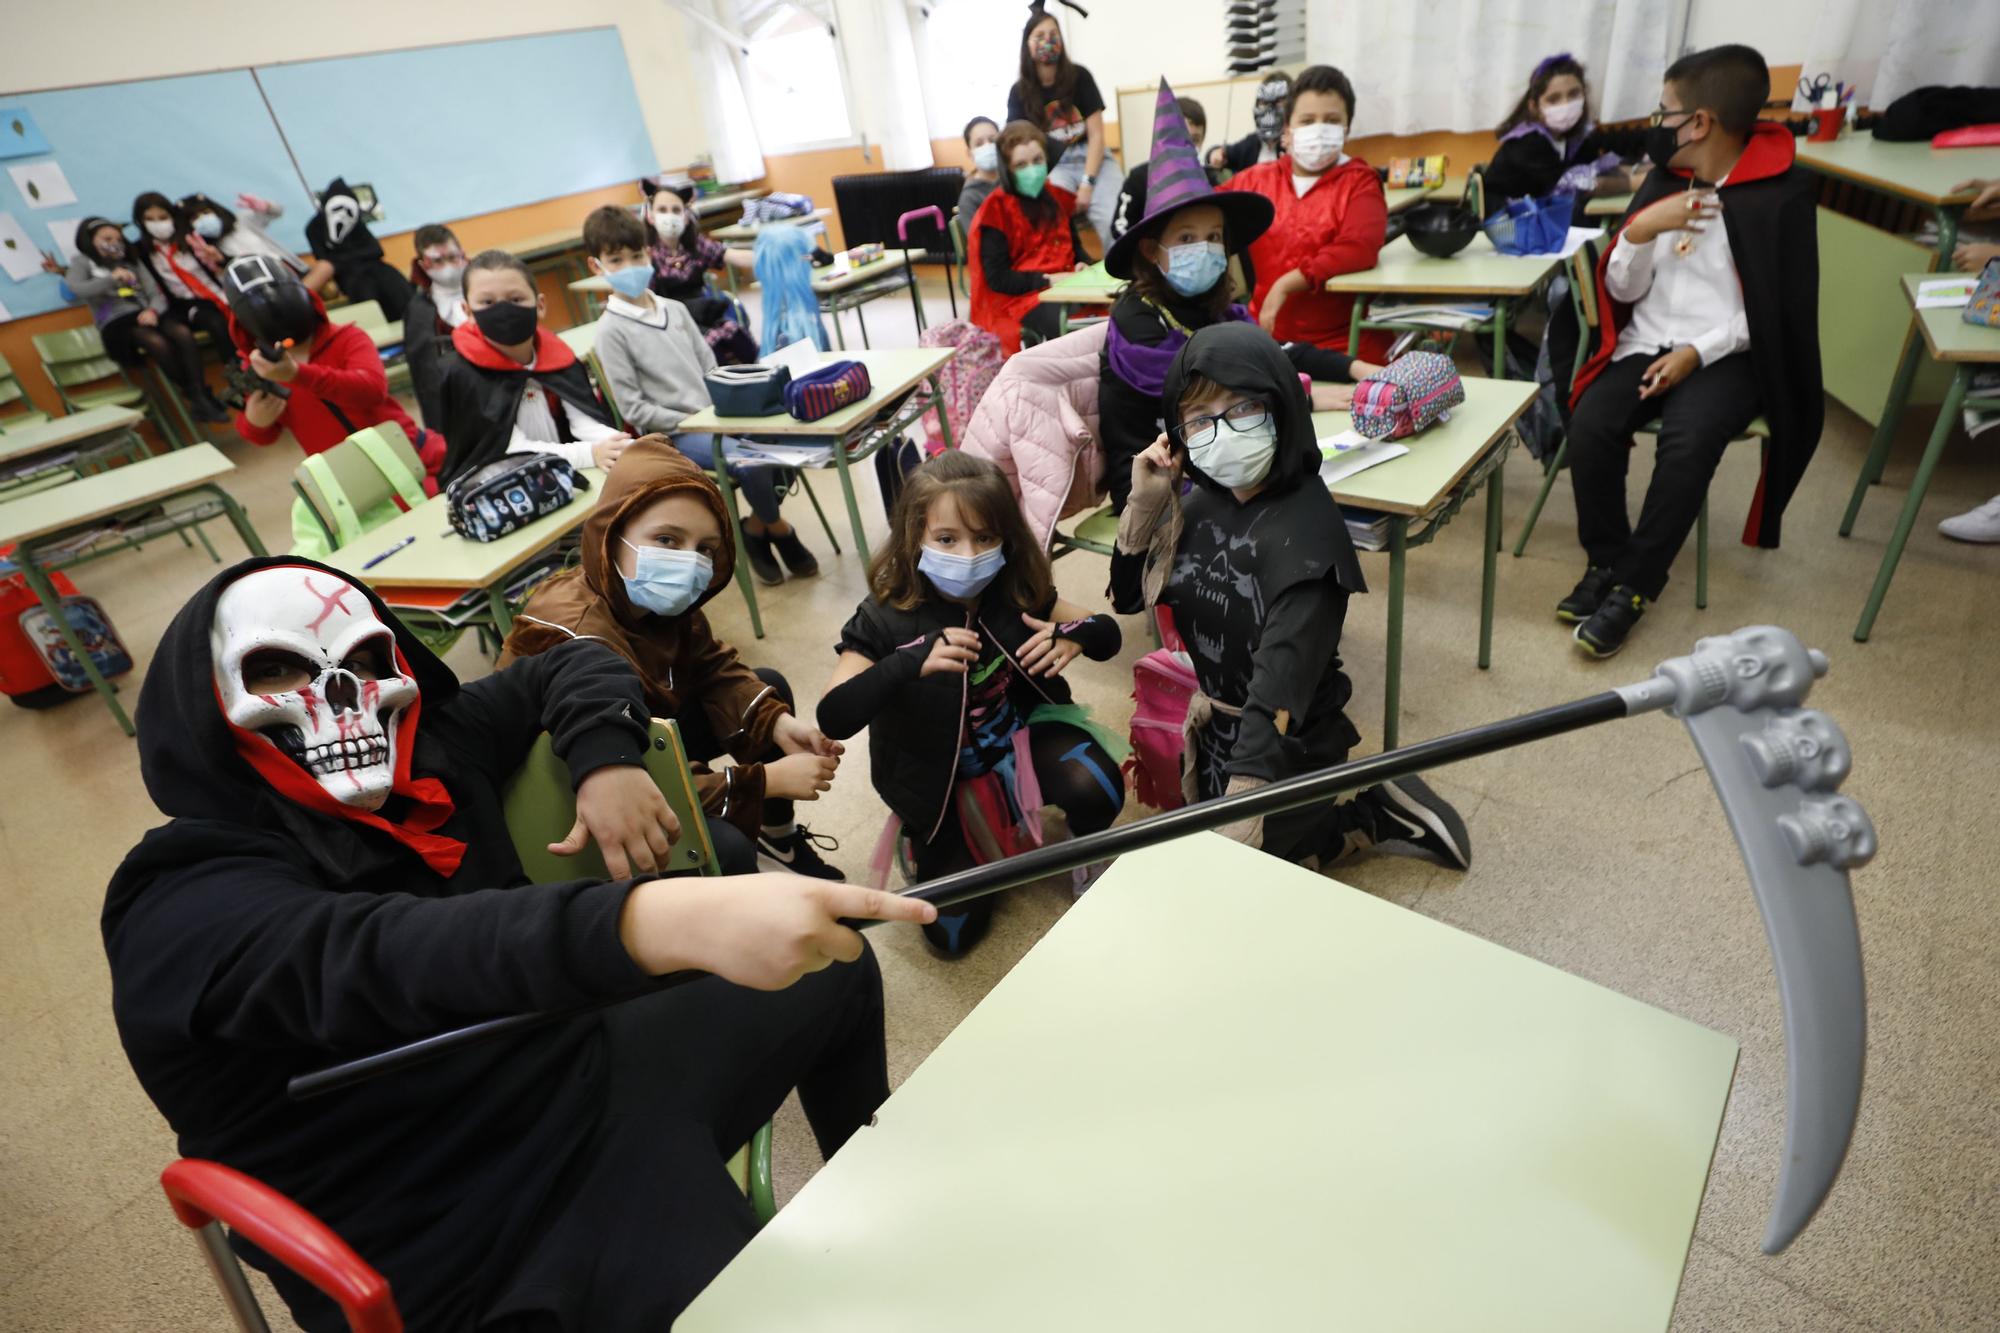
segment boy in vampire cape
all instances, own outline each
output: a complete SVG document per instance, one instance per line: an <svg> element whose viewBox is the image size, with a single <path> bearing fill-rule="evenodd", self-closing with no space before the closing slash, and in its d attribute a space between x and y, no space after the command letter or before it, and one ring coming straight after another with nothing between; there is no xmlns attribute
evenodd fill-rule
<svg viewBox="0 0 2000 1333"><path fill-rule="evenodd" d="M321 195L318 212L306 222L306 236L313 257L331 265L339 290L352 301L376 300L388 320L401 321L414 291L406 277L383 261L383 249L366 224L366 212L352 188L341 178L335 178Z"/></svg>
<svg viewBox="0 0 2000 1333"><path fill-rule="evenodd" d="M1781 516L1820 440L1824 409L1817 312L1819 286L1814 177L1794 164L1794 137L1783 123L1757 119L1771 86L1763 57L1747 46L1722 46L1687 56L1670 67L1646 147L1655 165L1599 262L1602 315L1590 356L1572 386L1569 456L1585 574L1556 610L1586 656L1614 654L1667 582L1669 568L1695 522L1723 451L1761 413L1770 428L1762 478L1752 499L1743 542L1775 549ZM1633 432L1657 418L1661 421L1654 470L1635 526L1628 521L1625 488Z"/></svg>
<svg viewBox="0 0 2000 1333"><path fill-rule="evenodd" d="M387 1279L410 1329L597 1333L663 1329L752 1235L756 1218L722 1164L796 1085L822 1151L831 1154L887 1096L880 971L842 916L929 920L927 905L797 875L659 878L674 821L640 761L648 734L643 689L627 663L598 642L572 641L464 686L363 585L312 561L280 557L248 560L216 576L174 616L143 685L137 714L141 774L167 822L149 832L113 875L101 917L119 1036L138 1079L175 1131L182 1154L219 1161L260 1179L320 1217ZM596 839L615 878L527 886L502 816L502 786L544 729L577 783L579 823L559 849ZM625 996L631 1002L476 1046L309 1101L287 1097L292 1076L474 1022ZM336 1307L240 1241L246 1259L266 1271L308 1333L346 1329ZM717 975L655 993L651 977L689 969Z"/></svg>

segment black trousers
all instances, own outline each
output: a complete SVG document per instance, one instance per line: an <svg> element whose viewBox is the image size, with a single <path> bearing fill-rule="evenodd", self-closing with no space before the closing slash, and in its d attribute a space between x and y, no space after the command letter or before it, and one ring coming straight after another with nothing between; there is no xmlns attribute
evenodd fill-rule
<svg viewBox="0 0 2000 1333"><path fill-rule="evenodd" d="M519 1257L514 1278L481 1333L634 1333L664 1329L753 1236L757 1225L753 1209L724 1169L725 1160L773 1115L794 1086L823 1156L830 1156L870 1119L888 1095L881 975L873 953L853 964L833 964L780 992L753 992L712 977L609 1009L601 1020L609 1079L602 1122L564 1191L542 1208L529 1252Z"/></svg>
<svg viewBox="0 0 2000 1333"><path fill-rule="evenodd" d="M1587 389L1571 415L1568 452L1580 541L1591 565L1613 569L1617 582L1652 600L1667 584L1669 569L1694 524L1723 451L1757 415L1760 400L1749 354L1741 352L1699 369L1661 398L1639 399L1639 382L1656 355L1637 355L1613 361ZM1628 518L1626 487L1632 434L1657 417L1661 422L1654 468L1635 528Z"/></svg>
<svg viewBox="0 0 2000 1333"><path fill-rule="evenodd" d="M1058 306L1039 304L1022 317L1021 323L1023 331L1034 333L1042 341L1052 340L1062 334L1062 315Z"/></svg>
<svg viewBox="0 0 2000 1333"><path fill-rule="evenodd" d="M716 736L703 709L696 706L686 708L676 719L689 760L707 762L729 752L721 738ZM763 803L762 824L773 828L790 825L794 818L794 804L791 800L767 800ZM775 690L788 707L795 708L794 694L786 678L772 668L753 668L756 675ZM773 742L762 754L733 756L747 763L768 763L783 757L783 751ZM725 862L724 873L739 873L730 870ZM722 853L722 844L717 842L718 855Z"/></svg>

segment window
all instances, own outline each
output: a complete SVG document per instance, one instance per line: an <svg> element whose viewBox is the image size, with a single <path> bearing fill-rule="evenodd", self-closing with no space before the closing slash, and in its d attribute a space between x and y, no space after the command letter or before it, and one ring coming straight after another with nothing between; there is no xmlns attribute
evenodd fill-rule
<svg viewBox="0 0 2000 1333"><path fill-rule="evenodd" d="M980 115L1004 125L1009 92L1018 77L1018 51L1025 10L1017 6L996 4L989 0L939 0L929 5L914 32L918 41L930 135L937 139L957 139L968 120Z"/></svg>
<svg viewBox="0 0 2000 1333"><path fill-rule="evenodd" d="M839 52L825 19L788 3L769 9L746 32L748 47L744 63L747 97L762 145L767 152L789 152L854 142Z"/></svg>

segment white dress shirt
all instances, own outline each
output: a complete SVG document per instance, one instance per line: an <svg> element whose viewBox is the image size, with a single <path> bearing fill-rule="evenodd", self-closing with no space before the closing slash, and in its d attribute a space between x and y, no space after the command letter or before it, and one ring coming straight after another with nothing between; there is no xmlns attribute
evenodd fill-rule
<svg viewBox="0 0 2000 1333"><path fill-rule="evenodd" d="M525 388L513 427L507 452L544 452L558 455L579 469L595 467L592 446L598 441L619 436L622 432L568 406L563 407L564 417L574 442L561 442L549 390L532 377ZM534 363L526 367L532 372Z"/></svg>
<svg viewBox="0 0 2000 1333"><path fill-rule="evenodd" d="M1605 272L1605 289L1612 298L1632 305L1631 315L1614 348L1614 361L1640 355L1657 356L1682 345L1692 346L1704 366L1749 348L1750 338L1741 285L1721 218L1714 218L1700 234L1669 231L1644 244L1632 244L1621 234L1611 253ZM1697 236L1691 254L1677 253L1676 243L1691 235Z"/></svg>

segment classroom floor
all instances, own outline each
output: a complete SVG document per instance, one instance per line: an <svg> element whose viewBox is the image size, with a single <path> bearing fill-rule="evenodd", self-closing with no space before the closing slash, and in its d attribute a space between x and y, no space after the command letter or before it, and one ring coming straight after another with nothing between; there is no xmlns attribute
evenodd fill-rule
<svg viewBox="0 0 2000 1333"><path fill-rule="evenodd" d="M1847 730L1857 758L1847 789L1874 815L1882 852L1855 880L1868 966L1871 1060L1859 1127L1846 1170L1817 1221L1782 1258L1757 1251L1779 1164L1784 1082L1780 1009L1761 928L1729 832L1683 728L1659 714L1440 770L1432 780L1469 818L1477 859L1462 876L1407 857L1376 855L1338 870L1347 883L1736 1037L1743 1051L1673 1328L1766 1333L1993 1329L2000 1300L2000 927L1991 908L2000 741L1989 668L2000 656L2000 619L1992 616L2000 550L1947 543L1933 524L2000 491L2000 460L1961 436L1946 456L1871 645L1849 637L1932 415L1918 408L1850 541L1833 535L1868 439L1864 426L1837 405L1776 554L1740 547L1734 533L1755 478L1755 450L1732 449L1719 480L1709 610L1692 607L1692 552L1622 658L1599 665L1580 659L1549 612L1579 571L1567 485L1552 500L1526 559L1502 556L1493 670L1475 670L1481 523L1476 507L1410 560L1402 734L1411 741L1637 680L1705 633L1774 620L1830 653L1833 669L1812 698ZM126 1066L112 1026L97 917L107 877L156 816L139 781L133 746L92 698L39 714L1 706L0 953L0 1327L19 1330L212 1330L225 1319L191 1239L171 1218L155 1181L175 1145ZM1039 885L1003 899L992 938L961 962L932 958L911 928L874 931L887 986L892 1080L903 1080L1064 911L1067 892ZM708 608L717 630L751 661L784 669L807 701L823 687L836 631L864 591L858 561L832 555L803 504L790 510L823 562L819 579L760 591L769 638L752 640L740 596L727 591ZM101 599L143 667L170 614L214 571L201 553L167 539L79 570L82 589ZM860 879L883 818L857 745L828 797L801 810L813 830L840 838L833 860ZM242 469L228 482L274 550L285 545L292 449L224 445ZM1379 743L1384 605L1373 595L1352 604L1343 645L1365 749ZM1147 642L1134 619L1119 661L1070 669L1080 699L1117 727L1129 715L1130 667ZM795 1191L818 1164L794 1104L778 1120L780 1197ZM1082 553L1057 564L1064 596L1099 603L1106 563ZM869 308L870 332L887 347L914 341L909 303L898 296ZM1517 452L1505 486L1510 543L1538 480L1532 462ZM1300 1126L1300 1152L1351 1151ZM869 472L861 505L876 535L884 526ZM465 675L486 669L468 642L449 659ZM948 317L941 283L926 300L932 321ZM838 513L838 484L822 473L821 500ZM1385 558L1363 556L1367 577L1386 583ZM225 560L241 549L218 524Z"/></svg>

